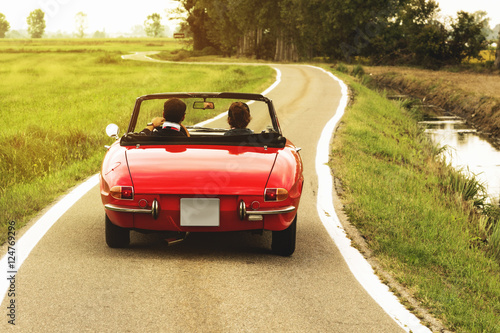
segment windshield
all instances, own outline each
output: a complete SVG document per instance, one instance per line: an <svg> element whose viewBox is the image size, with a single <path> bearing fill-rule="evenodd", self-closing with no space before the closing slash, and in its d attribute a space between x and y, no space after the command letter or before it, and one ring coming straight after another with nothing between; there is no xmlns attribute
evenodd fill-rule
<svg viewBox="0 0 500 333"><path fill-rule="evenodd" d="M186 117L181 123L187 127L191 135L223 135L233 127L228 124L228 108L235 102L242 102L247 104L250 111L250 121L245 127L250 130L245 132L257 134L263 132L278 132L278 129L274 128L270 113L268 103L261 101L208 97L206 98L198 97L194 98L180 98L186 105ZM163 105L167 99L150 99L142 101L135 128L135 132L140 132L154 117L163 117Z"/></svg>

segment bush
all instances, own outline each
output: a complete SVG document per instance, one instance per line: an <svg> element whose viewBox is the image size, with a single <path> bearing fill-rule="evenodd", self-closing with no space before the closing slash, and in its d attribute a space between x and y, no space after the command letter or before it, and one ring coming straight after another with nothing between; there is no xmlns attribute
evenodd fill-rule
<svg viewBox="0 0 500 333"><path fill-rule="evenodd" d="M109 53L105 53L105 54L98 57L96 62L102 64L114 64L118 63L119 59L117 56Z"/></svg>
<svg viewBox="0 0 500 333"><path fill-rule="evenodd" d="M191 52L190 52L186 50L180 50L174 54L173 61L181 61L187 58L191 57Z"/></svg>
<svg viewBox="0 0 500 333"><path fill-rule="evenodd" d="M358 64L353 67L351 75L357 77L362 78L365 74L364 68L359 64Z"/></svg>
<svg viewBox="0 0 500 333"><path fill-rule="evenodd" d="M205 47L201 52L201 55L204 56L214 55L218 55L218 51L213 47L211 46L207 46L209 47Z"/></svg>
<svg viewBox="0 0 500 333"><path fill-rule="evenodd" d="M489 246L489 248L491 255L499 261L500 261L500 221L497 221L495 225L493 226L493 230L488 240Z"/></svg>
<svg viewBox="0 0 500 333"><path fill-rule="evenodd" d="M348 73L348 68L345 64L341 63L338 63L335 69L339 72L344 73Z"/></svg>

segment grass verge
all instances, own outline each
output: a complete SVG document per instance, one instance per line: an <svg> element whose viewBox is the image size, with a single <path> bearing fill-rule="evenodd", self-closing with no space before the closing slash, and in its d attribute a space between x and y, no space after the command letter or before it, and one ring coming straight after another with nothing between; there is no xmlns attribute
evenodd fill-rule
<svg viewBox="0 0 500 333"><path fill-rule="evenodd" d="M92 52L73 51L83 42L75 40L74 44L66 40L53 51L55 41L40 41L34 46L44 52L24 52L19 50L0 52L1 73L0 92L0 175L0 244L5 241L8 222L14 220L20 227L67 189L98 171L105 152L104 145L110 143L104 132L106 125L114 121L122 130L126 128L136 97L149 93L187 91L216 91L261 92L274 81L274 71L266 66L259 67L253 66L242 67L225 65L217 66L148 63L122 60L118 49L131 49L130 45L118 39L114 44L108 41ZM0 41L0 49L7 46ZM70 51L61 52L59 48Z"/></svg>
<svg viewBox="0 0 500 333"><path fill-rule="evenodd" d="M454 170L438 158L439 149L431 145L418 126L414 116L394 102L388 100L349 77L341 76L351 86L355 101L349 108L341 123L332 146L332 169L343 185L342 199L350 222L356 226L383 267L437 318L441 319L450 330L461 332L500 332L500 267L489 248L494 249L492 242L488 243L484 231L488 228L498 228L498 220L485 218L477 201L480 191L476 193L470 189L475 180Z"/></svg>

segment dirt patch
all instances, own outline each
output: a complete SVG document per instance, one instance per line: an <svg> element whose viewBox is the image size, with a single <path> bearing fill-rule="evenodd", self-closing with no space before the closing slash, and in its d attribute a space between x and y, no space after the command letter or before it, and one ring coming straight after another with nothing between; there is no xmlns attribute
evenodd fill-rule
<svg viewBox="0 0 500 333"><path fill-rule="evenodd" d="M410 95L422 99L425 103L435 105L462 117L489 138L493 144L500 147L500 74L457 73L425 70L401 67L366 67L365 72L370 75L377 87L391 90L400 94Z"/></svg>

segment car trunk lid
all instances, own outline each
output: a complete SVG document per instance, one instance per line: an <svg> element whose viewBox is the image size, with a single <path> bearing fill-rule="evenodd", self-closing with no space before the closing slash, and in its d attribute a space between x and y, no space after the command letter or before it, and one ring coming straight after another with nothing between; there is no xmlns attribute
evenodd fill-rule
<svg viewBox="0 0 500 333"><path fill-rule="evenodd" d="M127 150L127 159L135 193L140 194L178 194L207 196L228 195L262 195L276 158L278 149L274 148L231 146L227 147L213 146L200 146L196 147L176 145L174 146L148 147L132 148Z"/></svg>

